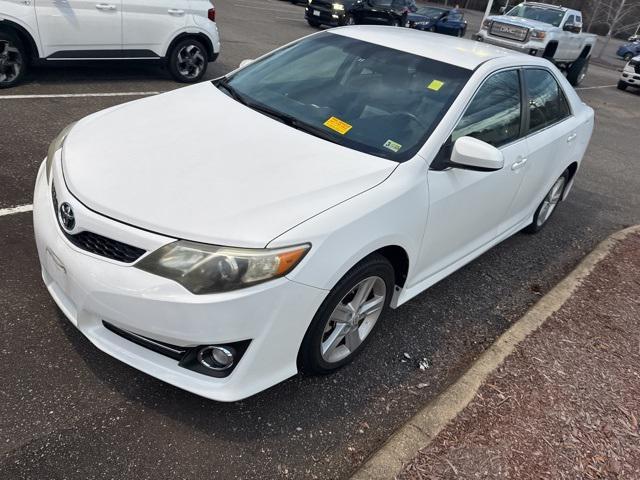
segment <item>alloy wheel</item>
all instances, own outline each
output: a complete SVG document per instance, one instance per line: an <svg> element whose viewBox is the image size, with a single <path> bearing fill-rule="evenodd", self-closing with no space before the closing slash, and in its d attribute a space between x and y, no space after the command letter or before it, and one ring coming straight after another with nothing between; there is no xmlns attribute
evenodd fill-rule
<svg viewBox="0 0 640 480"><path fill-rule="evenodd" d="M23 67L23 59L21 54L17 47L7 40L0 40L0 83L12 83L20 74Z"/></svg>
<svg viewBox="0 0 640 480"><path fill-rule="evenodd" d="M200 75L206 64L205 57L199 46L192 44L187 44L178 51L177 58L177 69L180 75L188 79L192 79L196 78Z"/></svg>
<svg viewBox="0 0 640 480"><path fill-rule="evenodd" d="M384 308L387 294L386 282L379 276L371 276L357 283L351 291L344 296L337 305L328 319L324 329L320 346L322 359L329 363L337 363L353 353L367 337L373 329Z"/></svg>
<svg viewBox="0 0 640 480"><path fill-rule="evenodd" d="M541 227L550 217L560 200L563 192L566 180L565 176L561 176L555 183L543 201L538 215L537 222L538 227Z"/></svg>

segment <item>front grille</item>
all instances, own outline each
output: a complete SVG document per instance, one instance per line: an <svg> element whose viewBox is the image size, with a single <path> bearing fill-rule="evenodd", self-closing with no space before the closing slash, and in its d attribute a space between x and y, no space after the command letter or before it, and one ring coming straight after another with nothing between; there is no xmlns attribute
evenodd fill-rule
<svg viewBox="0 0 640 480"><path fill-rule="evenodd" d="M528 28L508 24L500 22L494 21L491 26L490 31L491 35L509 39L524 42L526 39L529 31Z"/></svg>
<svg viewBox="0 0 640 480"><path fill-rule="evenodd" d="M52 200L55 214L60 229L67 239L78 248L103 257L125 263L133 263L143 255L147 251L103 236L86 230L76 234L68 234L60 224L58 213L58 202L55 187L52 185Z"/></svg>

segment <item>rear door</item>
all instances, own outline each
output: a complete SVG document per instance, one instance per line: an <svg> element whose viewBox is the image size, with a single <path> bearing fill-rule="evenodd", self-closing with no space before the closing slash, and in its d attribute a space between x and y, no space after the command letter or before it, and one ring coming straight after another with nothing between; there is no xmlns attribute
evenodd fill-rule
<svg viewBox="0 0 640 480"><path fill-rule="evenodd" d="M542 68L524 68L525 91L528 102L528 125L527 143L529 152L524 170L525 179L512 208L511 216L518 221L522 221L531 216L548 191L570 162L580 154L576 148L578 122L571 112L563 91L555 77L549 70Z"/></svg>
<svg viewBox="0 0 640 480"><path fill-rule="evenodd" d="M156 56L165 56L168 45L175 36L186 27L189 13L189 0L123 0L123 48L135 55L145 56L152 53Z"/></svg>
<svg viewBox="0 0 640 480"><path fill-rule="evenodd" d="M95 58L115 56L119 56L122 42L122 0L35 0L38 27L43 49L43 56L58 58Z"/></svg>

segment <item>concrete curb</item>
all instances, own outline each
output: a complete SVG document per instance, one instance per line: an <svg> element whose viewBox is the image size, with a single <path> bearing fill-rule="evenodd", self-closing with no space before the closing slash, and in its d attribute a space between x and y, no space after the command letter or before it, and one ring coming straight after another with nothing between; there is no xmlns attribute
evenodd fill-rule
<svg viewBox="0 0 640 480"><path fill-rule="evenodd" d="M593 270L599 262L608 256L616 244L631 234L640 232L640 224L612 234L583 259L577 267L555 287L542 298L502 335L471 366L462 377L441 394L423 408L402 427L394 433L380 449L370 457L360 469L352 476L350 480L389 480L394 478L406 463L412 459L420 449L428 445L444 427L460 413L473 399L482 383L514 350L517 345L538 328L569 299L582 282Z"/></svg>

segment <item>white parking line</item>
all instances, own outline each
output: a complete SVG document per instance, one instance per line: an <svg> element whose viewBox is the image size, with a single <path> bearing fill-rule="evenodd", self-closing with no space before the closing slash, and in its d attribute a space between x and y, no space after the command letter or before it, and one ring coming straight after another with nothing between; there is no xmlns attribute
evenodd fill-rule
<svg viewBox="0 0 640 480"><path fill-rule="evenodd" d="M29 95L1 95L0 100L17 99L30 99L53 98L71 98L94 97L106 97L129 96L149 96L164 93L159 91L149 91L145 92L121 92L99 93L69 94L51 94Z"/></svg>
<svg viewBox="0 0 640 480"><path fill-rule="evenodd" d="M609 88L616 87L616 83L612 85L595 86L591 87L580 87L574 89L576 90L585 90L596 89Z"/></svg>
<svg viewBox="0 0 640 480"><path fill-rule="evenodd" d="M33 210L33 208L32 204L27 204L29 205L24 205L13 207L2 209L0 209L0 217L15 214L27 212L29 212Z"/></svg>

